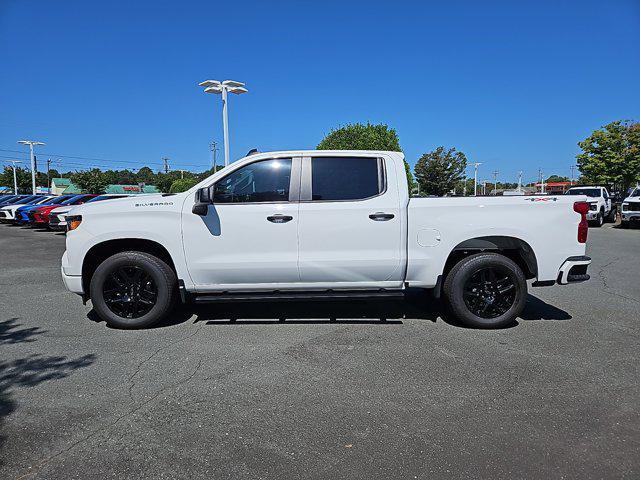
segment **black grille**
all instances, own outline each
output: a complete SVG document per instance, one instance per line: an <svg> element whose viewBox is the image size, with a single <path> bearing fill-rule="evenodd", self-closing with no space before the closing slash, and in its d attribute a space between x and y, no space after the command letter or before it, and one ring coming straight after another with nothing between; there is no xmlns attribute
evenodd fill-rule
<svg viewBox="0 0 640 480"><path fill-rule="evenodd" d="M629 202L628 206L626 211L640 211L640 202Z"/></svg>

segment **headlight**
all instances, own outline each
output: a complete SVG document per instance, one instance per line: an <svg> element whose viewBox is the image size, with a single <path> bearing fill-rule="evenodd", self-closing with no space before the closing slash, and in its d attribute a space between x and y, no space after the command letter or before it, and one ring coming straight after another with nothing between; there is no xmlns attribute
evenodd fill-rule
<svg viewBox="0 0 640 480"><path fill-rule="evenodd" d="M67 223L67 227L68 231L74 230L79 227L82 221L82 216L80 215L73 215L71 216L66 216L65 218Z"/></svg>
<svg viewBox="0 0 640 480"><path fill-rule="evenodd" d="M598 209L598 203L590 203L590 210L595 211L599 210Z"/></svg>

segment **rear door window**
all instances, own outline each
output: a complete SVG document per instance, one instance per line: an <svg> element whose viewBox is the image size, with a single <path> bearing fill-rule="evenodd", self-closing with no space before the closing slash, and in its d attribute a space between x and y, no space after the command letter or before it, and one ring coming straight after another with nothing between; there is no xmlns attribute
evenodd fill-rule
<svg viewBox="0 0 640 480"><path fill-rule="evenodd" d="M378 195L384 191L384 172L382 160L374 157L316 157L311 159L311 173L312 201L326 201L359 200L370 198Z"/></svg>

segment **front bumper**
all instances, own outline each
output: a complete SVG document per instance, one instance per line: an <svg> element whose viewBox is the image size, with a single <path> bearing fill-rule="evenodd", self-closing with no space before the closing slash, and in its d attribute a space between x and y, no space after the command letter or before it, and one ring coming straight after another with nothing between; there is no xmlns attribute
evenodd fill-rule
<svg viewBox="0 0 640 480"><path fill-rule="evenodd" d="M621 214L621 220L623 221L636 222L640 222L640 211L622 211Z"/></svg>
<svg viewBox="0 0 640 480"><path fill-rule="evenodd" d="M80 295L84 295L82 276L76 276L66 275L63 268L61 268L61 272L64 284L67 289L72 292Z"/></svg>
<svg viewBox="0 0 640 480"><path fill-rule="evenodd" d="M578 256L570 257L564 262L560 268L557 280L558 284L576 283L586 281L590 279L590 275L587 272L588 267L591 263L591 258L585 255L583 256Z"/></svg>

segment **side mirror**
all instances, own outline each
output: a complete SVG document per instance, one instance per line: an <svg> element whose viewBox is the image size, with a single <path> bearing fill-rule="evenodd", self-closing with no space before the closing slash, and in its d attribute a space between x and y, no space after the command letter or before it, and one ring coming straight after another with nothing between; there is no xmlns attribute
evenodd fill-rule
<svg viewBox="0 0 640 480"><path fill-rule="evenodd" d="M206 216L208 212L208 206L213 203L213 187L206 187L199 189L196 193L196 202L192 208L192 213L202 216Z"/></svg>

